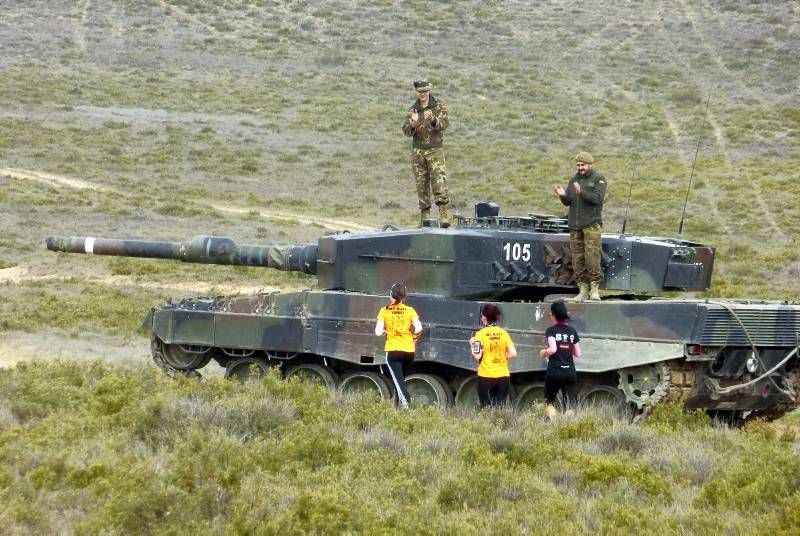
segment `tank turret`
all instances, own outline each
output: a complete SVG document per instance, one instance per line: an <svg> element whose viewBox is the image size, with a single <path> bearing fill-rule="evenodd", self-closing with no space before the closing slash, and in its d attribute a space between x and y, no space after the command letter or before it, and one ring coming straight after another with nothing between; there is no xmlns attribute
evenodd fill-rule
<svg viewBox="0 0 800 536"><path fill-rule="evenodd" d="M193 263L255 266L316 274L321 288L380 294L394 282L403 282L412 293L465 299L538 300L549 294L571 292L576 288L572 272L569 238L564 218L530 213L527 217L457 217L457 225L447 230L434 227L404 230L390 229L357 234L343 233L321 237L317 244L295 246L239 245L229 237L199 236L187 242L163 242L82 237L50 237L46 246L53 251L136 257L172 259ZM694 291L709 290L715 250L707 246L679 239L606 234L603 238L604 289L627 292Z"/></svg>

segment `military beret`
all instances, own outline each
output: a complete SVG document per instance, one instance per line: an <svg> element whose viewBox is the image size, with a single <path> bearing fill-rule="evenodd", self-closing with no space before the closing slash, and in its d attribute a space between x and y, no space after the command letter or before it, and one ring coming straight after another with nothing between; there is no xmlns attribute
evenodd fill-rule
<svg viewBox="0 0 800 536"><path fill-rule="evenodd" d="M575 160L576 162L580 162L588 164L593 164L594 160L591 154L587 152L583 151L581 151L576 155Z"/></svg>
<svg viewBox="0 0 800 536"><path fill-rule="evenodd" d="M432 87L428 80L423 79L413 81L413 85L416 91L431 91Z"/></svg>

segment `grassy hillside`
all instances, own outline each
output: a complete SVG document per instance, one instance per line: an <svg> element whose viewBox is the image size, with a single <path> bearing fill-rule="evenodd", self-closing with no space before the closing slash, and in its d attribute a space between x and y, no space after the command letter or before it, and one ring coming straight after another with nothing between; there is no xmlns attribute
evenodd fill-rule
<svg viewBox="0 0 800 536"><path fill-rule="evenodd" d="M33 358L70 360L0 369L0 519L8 533L184 532L221 533L325 531L502 533L520 532L790 533L796 529L800 480L794 422L732 430L710 427L704 418L663 408L643 427L629 426L599 412L545 427L540 414L467 414L426 410L397 413L386 405L340 398L291 382L241 386L211 378L204 383L166 381L153 367L119 368L118 361L147 363L148 341L136 330L147 308L169 298L315 286L314 278L262 270L51 254L42 245L47 235L81 235L183 240L200 233L231 236L244 243L307 243L330 231L416 224L417 205L409 161L409 142L400 132L415 77L428 77L451 111L445 151L453 203L466 214L479 199L496 201L507 215L563 210L551 191L572 173L575 153L590 150L610 182L605 229L620 230L630 192L628 232L675 236L696 151L699 146L683 237L718 247L711 295L796 300L800 291L800 255L797 236L800 140L800 8L796 2L712 1L404 1L135 0L5 1L0 19L0 367Z"/></svg>
<svg viewBox="0 0 800 536"><path fill-rule="evenodd" d="M57 533L272 534L342 533L443 534L587 534L651 533L656 534L794 534L800 521L800 468L795 431L756 423L742 430L712 428L704 415L680 413L664 405L642 426L627 425L597 410L553 423L543 423L541 409L532 413L465 413L427 409L399 412L387 404L359 398L337 398L320 388L271 376L264 383L243 385L219 379L203 382L169 380L152 367L128 369L63 362L39 362L0 371L0 510L5 534Z"/></svg>
<svg viewBox="0 0 800 536"><path fill-rule="evenodd" d="M453 201L467 213L475 200L499 201L505 214L563 210L550 190L572 172L571 158L580 148L593 152L610 181L606 229L620 229L630 191L629 231L672 236L677 230L696 147L701 144L684 227L684 236L719 247L714 295L795 299L800 267L793 227L798 216L795 160L800 150L799 76L800 16L794 4L723 2L546 2L542 3L463 1L446 5L393 1L355 2L179 1L87 2L17 4L0 15L3 75L0 79L0 203L4 235L0 240L0 267L22 266L29 275L109 275L109 264L95 260L56 258L42 252L41 241L50 232L182 239L201 230L259 242L308 242L331 229L301 219L310 214L372 226L415 223L416 203L408 158L408 143L399 128L412 97L410 80L426 75L451 108L452 126L446 140ZM198 270L198 277L212 282L231 270ZM180 279L172 269L151 276L167 285ZM55 176L25 176L24 170Z"/></svg>

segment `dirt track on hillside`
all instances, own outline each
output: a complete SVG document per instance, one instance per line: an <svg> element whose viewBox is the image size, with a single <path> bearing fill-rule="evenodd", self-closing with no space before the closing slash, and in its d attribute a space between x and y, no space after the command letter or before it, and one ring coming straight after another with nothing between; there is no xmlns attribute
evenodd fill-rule
<svg viewBox="0 0 800 536"><path fill-rule="evenodd" d="M140 363L149 358L147 338L143 337L129 339L85 333L72 337L44 332L30 333L11 331L4 332L0 344L0 367L9 367L21 362L44 358L53 359L101 360L121 364L131 364Z"/></svg>
<svg viewBox="0 0 800 536"><path fill-rule="evenodd" d="M221 212L244 215L255 212L261 217L269 220L292 221L305 225L315 225L332 231L353 230L360 231L371 230L372 227L350 221L312 216L304 213L286 211L260 210L233 207L222 205L212 205L212 208ZM82 190L90 190L113 193L125 196L124 192L108 187L92 183L79 179L33 170L14 168L0 168L0 175L14 178L20 180L27 180L41 182L51 186Z"/></svg>

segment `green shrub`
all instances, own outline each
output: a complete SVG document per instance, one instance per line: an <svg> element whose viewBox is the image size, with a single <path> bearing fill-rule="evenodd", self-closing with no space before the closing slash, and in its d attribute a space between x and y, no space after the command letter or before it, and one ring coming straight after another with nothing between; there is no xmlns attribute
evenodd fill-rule
<svg viewBox="0 0 800 536"><path fill-rule="evenodd" d="M711 420L703 410L685 410L681 404L662 403L656 405L650 415L644 420L644 427L660 433L668 433L697 430L707 428Z"/></svg>
<svg viewBox="0 0 800 536"><path fill-rule="evenodd" d="M606 456L602 457L574 454L569 457L572 465L578 469L581 475L583 486L591 486L597 484L603 484L607 485L618 480L623 479L649 495L670 497L671 493L670 486L663 478L648 467L639 463L633 463L629 460Z"/></svg>
<svg viewBox="0 0 800 536"><path fill-rule="evenodd" d="M789 496L779 499L773 506L772 511L768 513L764 521L752 527L752 533L760 535L790 535L795 534L800 526L800 491L796 491Z"/></svg>
<svg viewBox="0 0 800 536"><path fill-rule="evenodd" d="M653 439L648 437L640 428L631 426L615 428L601 435L597 438L596 442L601 452L607 454L611 454L619 452L634 456L639 455Z"/></svg>
<svg viewBox="0 0 800 536"><path fill-rule="evenodd" d="M595 438L599 433L597 419L592 415L582 415L572 420L563 422L558 424L557 434L557 438L562 441L573 440L586 440Z"/></svg>
<svg viewBox="0 0 800 536"><path fill-rule="evenodd" d="M591 513L592 524L600 534L631 534L635 533L652 534L671 534L678 533L678 520L668 513L661 510L656 507L637 504L626 496L602 497L593 506Z"/></svg>
<svg viewBox="0 0 800 536"><path fill-rule="evenodd" d="M672 87L669 91L669 96L676 104L692 106L698 105L704 103L704 95L702 90L694 84L683 84L681 85Z"/></svg>
<svg viewBox="0 0 800 536"><path fill-rule="evenodd" d="M92 362L53 361L22 364L0 371L0 408L8 408L0 433L2 513L16 531L53 532L69 512L68 527L76 532L218 532L221 527L233 532L309 532L328 527L357 532L446 532L454 527L489 532L499 527L537 532L557 529L565 533L598 532L709 530L701 514L714 516L732 531L745 525L737 512L745 511L779 533L792 526L800 480L800 465L791 445L763 432L763 425L750 424L743 430L685 427L685 414L664 413L675 426L650 432L588 409L578 418L552 423L511 411L490 412L424 407L405 412L364 397L341 397L299 380L282 381L278 370L271 370L263 380L240 384L212 376L201 382L187 378L169 380L155 366L119 368ZM402 501L379 503L383 497L403 497ZM686 509L685 516L674 518L674 509Z"/></svg>
<svg viewBox="0 0 800 536"><path fill-rule="evenodd" d="M766 512L772 509L773 505L795 493L800 489L800 459L792 452L766 438L758 440L754 445L748 446L741 459L720 469L714 479L705 484L695 502L698 507L708 506L720 509L746 509L751 512Z"/></svg>

